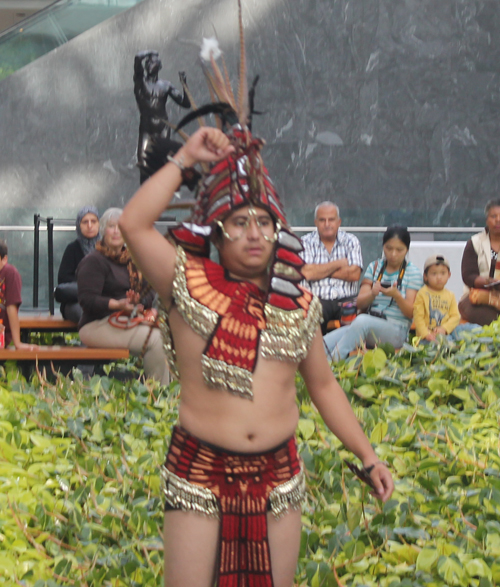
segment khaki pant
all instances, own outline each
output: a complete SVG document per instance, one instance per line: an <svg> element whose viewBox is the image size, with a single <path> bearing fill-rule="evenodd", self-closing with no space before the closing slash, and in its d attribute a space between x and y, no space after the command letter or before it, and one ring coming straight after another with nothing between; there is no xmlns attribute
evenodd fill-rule
<svg viewBox="0 0 500 587"><path fill-rule="evenodd" d="M152 328L146 324L141 324L129 329L122 329L109 325L108 317L88 323L79 330L79 334L82 341L87 347L108 348L128 348L131 354L136 356L140 355L145 341ZM156 379L163 385L167 385L170 381L170 376L164 352L161 334L159 328L153 328L144 355L144 369L146 376Z"/></svg>

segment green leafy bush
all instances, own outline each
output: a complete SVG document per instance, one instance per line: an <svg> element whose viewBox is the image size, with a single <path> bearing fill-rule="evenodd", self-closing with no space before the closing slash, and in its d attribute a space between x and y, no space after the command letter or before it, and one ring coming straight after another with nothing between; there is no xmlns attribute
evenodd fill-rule
<svg viewBox="0 0 500 587"><path fill-rule="evenodd" d="M500 343L500 325L484 328L479 338L469 335L459 345L407 346L396 354L377 349L334 366L337 375L380 458L388 462L396 479L396 492L387 504L378 503L341 462L352 457L324 425L306 393L302 380L297 379L300 414L298 437L311 491L304 511L300 558L296 578L297 585L310 587L360 585L373 587L454 586L490 587L500 584L500 461L499 443L500 373L497 360ZM94 377L86 382L77 370L71 379L60 376L51 383L38 374L28 382L11 365L0 374L0 584L39 587L159 586L163 584L161 528L163 522L159 470L164 459L172 426L177 418L177 383L165 389L150 381L120 382L109 377Z"/></svg>
<svg viewBox="0 0 500 587"><path fill-rule="evenodd" d="M381 459L388 462L396 479L396 489L390 501L385 504L375 501L341 462L350 456L325 426L302 390L299 438L309 477L310 497L304 516L298 584L311 587L359 585L388 587L405 586L463 586L488 587L500 584L500 458L499 446L500 372L497 356L500 343L500 325L496 323L482 330L480 337L469 335L458 345L445 342L425 347L407 346L391 358L380 348L335 365L337 378L351 400L357 415Z"/></svg>
<svg viewBox="0 0 500 587"><path fill-rule="evenodd" d="M30 382L18 379L10 369L0 388L0 584L51 587L62 585L101 586L162 585L161 529L163 516L160 492L159 467L164 460L170 429L176 419L177 387L174 383L167 389L150 382L131 381L124 383L105 377L83 381L80 372L74 372L74 381L60 376L53 385L37 376Z"/></svg>

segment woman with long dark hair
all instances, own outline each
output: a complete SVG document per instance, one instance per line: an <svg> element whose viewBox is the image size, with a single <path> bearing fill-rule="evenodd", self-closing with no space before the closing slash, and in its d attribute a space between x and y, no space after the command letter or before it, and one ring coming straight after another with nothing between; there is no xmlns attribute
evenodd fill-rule
<svg viewBox="0 0 500 587"><path fill-rule="evenodd" d="M413 306L417 292L424 285L419 268L405 259L410 245L410 235L406 227L392 226L387 229L383 237L383 256L370 264L365 273L357 300L357 307L366 313L358 315L350 326L340 328L325 335L324 341L332 360L345 359L351 351L367 343L371 345L388 342L398 348L406 341L413 316Z"/></svg>

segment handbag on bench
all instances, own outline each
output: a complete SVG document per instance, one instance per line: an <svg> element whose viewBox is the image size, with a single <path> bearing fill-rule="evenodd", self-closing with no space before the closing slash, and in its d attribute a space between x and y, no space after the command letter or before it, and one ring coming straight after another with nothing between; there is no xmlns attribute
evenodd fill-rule
<svg viewBox="0 0 500 587"><path fill-rule="evenodd" d="M78 303L78 294L77 281L71 282L62 283L57 286L54 291L54 296L55 300L59 303L67 304Z"/></svg>

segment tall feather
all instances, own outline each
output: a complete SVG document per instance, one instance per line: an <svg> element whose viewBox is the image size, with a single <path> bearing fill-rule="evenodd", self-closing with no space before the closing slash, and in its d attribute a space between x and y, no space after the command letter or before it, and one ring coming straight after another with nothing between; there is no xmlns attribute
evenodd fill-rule
<svg viewBox="0 0 500 587"><path fill-rule="evenodd" d="M236 105L236 102L231 84L225 60L223 55L221 55L221 59L223 70L225 82L228 92L230 95L233 104ZM234 106L235 108L236 110L236 106Z"/></svg>
<svg viewBox="0 0 500 587"><path fill-rule="evenodd" d="M248 89L246 75L247 75L246 66L246 57L243 25L241 0L238 0L239 27L240 41L240 67L239 76L238 103L236 109L238 115L239 121L242 126L246 126L248 117Z"/></svg>
<svg viewBox="0 0 500 587"><path fill-rule="evenodd" d="M222 74L218 66L215 61L213 54L210 54L210 61L212 66L213 74L213 82L215 91L218 96L220 101L231 104L231 106L235 107L234 101L232 101L226 87L224 79Z"/></svg>
<svg viewBox="0 0 500 587"><path fill-rule="evenodd" d="M220 85L217 81L211 70L207 67L203 65L203 71L207 80L208 87L210 92L211 98L213 102L219 101L227 103L226 96L226 92L221 90Z"/></svg>
<svg viewBox="0 0 500 587"><path fill-rule="evenodd" d="M202 60L202 67L210 89L211 89L219 101L230 104L235 109L234 99L231 99L232 95L232 90L226 86L226 83L216 61L221 55L217 39L214 37L210 38L203 38L203 43L201 49L200 56ZM210 62L211 68L211 72L209 69L203 62Z"/></svg>
<svg viewBox="0 0 500 587"><path fill-rule="evenodd" d="M210 77L209 72L202 62L202 69L206 79L209 92L210 96L211 103L216 103L217 99ZM215 118L216 127L220 130L222 130L222 121L217 115Z"/></svg>

